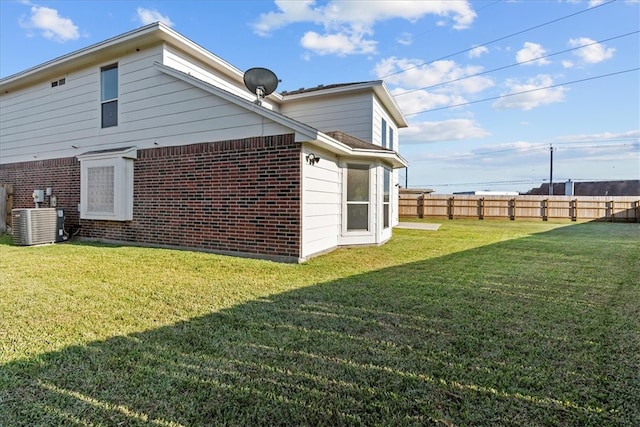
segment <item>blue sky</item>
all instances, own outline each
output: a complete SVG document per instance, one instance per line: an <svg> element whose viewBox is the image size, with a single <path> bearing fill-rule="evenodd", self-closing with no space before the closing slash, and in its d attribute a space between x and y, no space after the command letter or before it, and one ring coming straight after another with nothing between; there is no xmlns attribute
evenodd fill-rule
<svg viewBox="0 0 640 427"><path fill-rule="evenodd" d="M411 126L400 133L401 153L409 162L408 187L433 188L439 193L473 190L524 191L549 181L550 147L554 147L553 181L581 180L640 179L640 1L577 0L389 1L246 1L0 1L0 77L5 77L151 22L160 21L242 70L257 66L271 68L281 80L279 91L326 84L384 79ZM403 185L407 173L403 170L399 173Z"/></svg>

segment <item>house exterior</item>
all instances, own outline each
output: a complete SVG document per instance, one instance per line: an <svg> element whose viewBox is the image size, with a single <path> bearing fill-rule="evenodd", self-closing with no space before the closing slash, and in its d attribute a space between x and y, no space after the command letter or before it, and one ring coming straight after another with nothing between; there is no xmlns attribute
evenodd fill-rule
<svg viewBox="0 0 640 427"><path fill-rule="evenodd" d="M259 104L243 83L243 72L161 23L153 23L0 80L0 183L14 185L14 208L34 208L34 189L48 189L37 206L64 208L66 227L77 229L81 239L192 249L297 263L344 245L377 245L389 240L398 221L397 170L408 165L398 153L398 129L408 125L382 81L323 86L311 89L269 94Z"/></svg>
<svg viewBox="0 0 640 427"><path fill-rule="evenodd" d="M640 180L588 181L585 182L568 180L567 182L553 183L553 190L552 194L558 196L640 196ZM549 195L549 183L543 183L540 187L531 189L524 194L528 195Z"/></svg>

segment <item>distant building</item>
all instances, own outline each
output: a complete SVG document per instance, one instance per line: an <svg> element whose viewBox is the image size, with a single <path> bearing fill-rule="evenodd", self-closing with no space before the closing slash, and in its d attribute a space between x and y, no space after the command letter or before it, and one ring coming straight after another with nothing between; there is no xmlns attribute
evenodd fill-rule
<svg viewBox="0 0 640 427"><path fill-rule="evenodd" d="M597 181L587 182L577 182L569 180L570 181L553 184L553 195L598 196L640 196L640 180ZM544 182L540 187L532 189L525 193L527 195L549 195L549 184Z"/></svg>
<svg viewBox="0 0 640 427"><path fill-rule="evenodd" d="M496 196L500 196L511 195L515 196L520 194L519 192L515 191L497 191L482 190L478 191L472 191L458 192L454 192L453 195L475 195Z"/></svg>

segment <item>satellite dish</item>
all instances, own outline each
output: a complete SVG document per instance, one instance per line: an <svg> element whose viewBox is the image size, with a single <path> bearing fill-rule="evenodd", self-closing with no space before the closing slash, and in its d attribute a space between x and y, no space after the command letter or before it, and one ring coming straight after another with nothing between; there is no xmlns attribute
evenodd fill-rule
<svg viewBox="0 0 640 427"><path fill-rule="evenodd" d="M249 69L245 72L243 80L247 89L257 95L256 104L261 105L261 99L275 91L279 81L276 75L271 70L264 68L257 67Z"/></svg>

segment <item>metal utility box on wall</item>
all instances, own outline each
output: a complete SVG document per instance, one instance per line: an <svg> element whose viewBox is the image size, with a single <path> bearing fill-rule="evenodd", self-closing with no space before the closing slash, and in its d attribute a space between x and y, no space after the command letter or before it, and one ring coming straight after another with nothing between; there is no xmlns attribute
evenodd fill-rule
<svg viewBox="0 0 640 427"><path fill-rule="evenodd" d="M13 236L13 241L15 245L33 245L59 242L64 240L64 214L62 209L50 208L31 208L27 209L12 209Z"/></svg>

